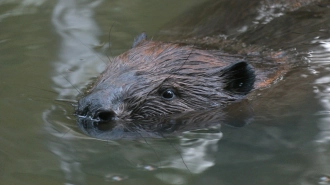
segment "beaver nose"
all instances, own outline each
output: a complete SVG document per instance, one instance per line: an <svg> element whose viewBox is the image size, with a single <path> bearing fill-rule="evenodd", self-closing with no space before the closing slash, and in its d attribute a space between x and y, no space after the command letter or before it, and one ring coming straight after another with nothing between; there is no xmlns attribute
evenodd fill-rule
<svg viewBox="0 0 330 185"><path fill-rule="evenodd" d="M114 111L110 110L97 110L93 118L94 119L98 122L100 123L104 123L109 122L116 120L116 115Z"/></svg>
<svg viewBox="0 0 330 185"><path fill-rule="evenodd" d="M76 115L81 119L87 120L89 119L94 122L99 123L106 123L117 120L118 116L115 111L112 107L110 103L106 103L109 102L106 96L105 98L104 92L95 92L97 93L92 93L82 98L78 101L78 105L76 109Z"/></svg>

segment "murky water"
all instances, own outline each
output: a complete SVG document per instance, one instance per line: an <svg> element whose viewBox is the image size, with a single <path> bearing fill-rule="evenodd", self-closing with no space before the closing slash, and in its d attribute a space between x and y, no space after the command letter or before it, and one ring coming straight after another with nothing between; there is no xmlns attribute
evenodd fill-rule
<svg viewBox="0 0 330 185"><path fill-rule="evenodd" d="M260 6L255 17L249 17L242 22L236 22L227 30L237 30L244 42L268 46L276 49L295 50L299 65L290 70L280 81L268 88L254 93L251 103L255 116L248 126L237 128L222 125L219 132L187 132L181 136L164 139L143 138L135 140L103 141L82 134L76 124L71 104L84 89L103 69L110 57L116 56L131 47L134 36L145 30L151 38L164 25L195 5L200 4L201 0L167 1L141 0L137 1L67 0L50 1L40 0L0 1L0 122L2 126L0 130L0 184L330 184L330 39L330 7L326 2L313 9L304 10L292 15L293 19L287 19L279 12L285 10L280 5L269 8ZM242 34L247 28L271 22L256 31Z"/></svg>

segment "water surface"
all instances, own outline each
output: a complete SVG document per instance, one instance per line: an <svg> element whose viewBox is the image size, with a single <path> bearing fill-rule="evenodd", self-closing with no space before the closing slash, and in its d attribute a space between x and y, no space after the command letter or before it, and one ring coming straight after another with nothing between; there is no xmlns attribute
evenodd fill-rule
<svg viewBox="0 0 330 185"><path fill-rule="evenodd" d="M236 27L237 33L243 33L241 39L248 43L263 45L278 50L295 51L299 65L295 66L276 83L268 88L255 92L250 102L254 112L254 118L246 127L238 128L222 125L219 132L189 132L177 137L160 139L142 138L134 140L104 141L84 135L78 128L73 115L74 109L71 104L84 89L104 68L109 59L129 49L135 36L145 30L151 38L164 26L181 14L202 3L198 0L170 1L153 0L123 1L107 1L97 0L87 1L69 0L47 1L0 1L0 122L3 126L0 130L0 167L1 184L328 184L330 176L330 150L329 146L330 100L330 34L329 7L325 2L319 9L311 9L297 13L295 19L284 19L286 14L278 13L282 6L260 6L255 17L251 17L251 22L242 22ZM259 25L263 28L255 32L243 32L248 28ZM282 32L274 32L274 26ZM266 39L277 37L276 41Z"/></svg>

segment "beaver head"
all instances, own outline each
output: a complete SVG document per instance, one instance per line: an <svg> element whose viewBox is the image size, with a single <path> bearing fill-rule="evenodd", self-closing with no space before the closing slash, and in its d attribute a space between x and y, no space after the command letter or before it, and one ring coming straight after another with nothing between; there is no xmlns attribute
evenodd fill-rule
<svg viewBox="0 0 330 185"><path fill-rule="evenodd" d="M244 59L220 54L222 53L197 49L191 46L182 46L177 44L147 41L144 34L143 34L134 41L133 48L113 59L89 91L87 95L79 100L76 112L80 118L91 119L97 122L108 122L122 120L145 120L160 116L191 111L202 110L218 107L222 107L231 102L241 99L253 89L255 78L254 69Z"/></svg>

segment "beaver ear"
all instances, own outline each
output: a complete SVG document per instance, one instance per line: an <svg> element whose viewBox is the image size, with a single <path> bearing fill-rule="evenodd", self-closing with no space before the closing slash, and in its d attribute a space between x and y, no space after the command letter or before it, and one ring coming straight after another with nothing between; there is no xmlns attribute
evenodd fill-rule
<svg viewBox="0 0 330 185"><path fill-rule="evenodd" d="M135 37L134 40L132 47L133 49L135 47L144 41L147 40L147 36L145 32L142 32L142 33Z"/></svg>
<svg viewBox="0 0 330 185"><path fill-rule="evenodd" d="M225 82L224 88L225 90L235 94L244 95L245 95L250 92L253 88L255 80L255 74L253 68L248 63L244 62L238 62L223 69L222 72L224 73L220 76L224 78L224 84Z"/></svg>

